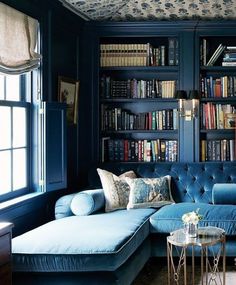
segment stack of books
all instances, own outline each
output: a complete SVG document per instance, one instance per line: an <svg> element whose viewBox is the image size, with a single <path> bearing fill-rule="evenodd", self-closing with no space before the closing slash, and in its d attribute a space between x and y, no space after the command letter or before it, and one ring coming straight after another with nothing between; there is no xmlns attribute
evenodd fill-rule
<svg viewBox="0 0 236 285"><path fill-rule="evenodd" d="M225 51L224 54L222 65L223 66L236 66L236 46L227 46Z"/></svg>

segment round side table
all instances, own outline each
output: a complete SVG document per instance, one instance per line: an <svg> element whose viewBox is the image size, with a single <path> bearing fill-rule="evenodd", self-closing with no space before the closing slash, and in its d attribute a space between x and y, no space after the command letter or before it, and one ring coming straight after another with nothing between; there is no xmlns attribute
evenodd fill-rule
<svg viewBox="0 0 236 285"><path fill-rule="evenodd" d="M189 238L184 231L184 229L180 229L173 232L167 238L167 250L168 272L168 285L173 284L179 284L181 278L182 268L183 270L183 285L195 284L195 253L196 247L200 247L201 269L201 284L218 284L225 285L225 233L223 229L215 227L203 227L198 229L198 236L195 238ZM190 254L192 261L191 269L192 273L192 283L187 282L187 250L190 249ZM222 277L219 270L219 268L221 259L223 268ZM178 259L177 264L174 260L174 256L177 252Z"/></svg>

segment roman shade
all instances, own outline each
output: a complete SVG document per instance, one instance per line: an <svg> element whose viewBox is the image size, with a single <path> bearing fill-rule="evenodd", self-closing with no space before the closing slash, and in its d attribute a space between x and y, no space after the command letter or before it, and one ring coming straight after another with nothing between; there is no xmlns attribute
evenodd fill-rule
<svg viewBox="0 0 236 285"><path fill-rule="evenodd" d="M0 2L0 72L6 74L20 74L34 69L39 67L41 55L37 53L36 54L35 49L37 44L38 26L38 21Z"/></svg>

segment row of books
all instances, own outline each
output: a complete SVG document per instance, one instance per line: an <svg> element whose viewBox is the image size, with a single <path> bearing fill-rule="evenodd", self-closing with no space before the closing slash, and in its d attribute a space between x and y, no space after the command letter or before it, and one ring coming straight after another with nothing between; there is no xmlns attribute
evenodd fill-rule
<svg viewBox="0 0 236 285"><path fill-rule="evenodd" d="M110 108L107 106L101 105L101 131L108 131L131 130L174 130L178 128L178 113L177 109L168 109L153 111L142 113L134 114L129 111L119 108Z"/></svg>
<svg viewBox="0 0 236 285"><path fill-rule="evenodd" d="M137 140L117 139L103 138L102 143L102 161L115 161L154 162L159 162L157 161L166 162L168 161L173 162L177 161L178 157L178 145L176 140L164 140L160 139L154 140Z"/></svg>
<svg viewBox="0 0 236 285"><path fill-rule="evenodd" d="M126 80L115 80L108 76L102 76L100 82L100 92L101 98L105 98L109 99L110 98L174 98L176 87L176 80L157 80L159 79L145 80L132 79Z"/></svg>
<svg viewBox="0 0 236 285"><path fill-rule="evenodd" d="M210 102L206 103L201 104L201 128L206 130L211 129L223 129L228 128L226 124L226 114L231 114L236 112L236 107L229 104L217 104Z"/></svg>
<svg viewBox="0 0 236 285"><path fill-rule="evenodd" d="M208 77L203 77L202 76L200 85L201 95L202 98L218 98L222 97L223 98L232 97L236 97L236 76L224 76L216 78L212 77L214 76L210 76Z"/></svg>
<svg viewBox="0 0 236 285"><path fill-rule="evenodd" d="M161 45L157 47L153 47L150 43L140 44L142 43L118 44L100 44L100 67L125 66L157 66L174 65L178 65L178 55L179 53L178 42L177 38L168 38L168 47Z"/></svg>
<svg viewBox="0 0 236 285"><path fill-rule="evenodd" d="M224 139L222 140L202 140L201 143L201 161L235 161L236 159L236 147L235 140L233 139L228 140Z"/></svg>

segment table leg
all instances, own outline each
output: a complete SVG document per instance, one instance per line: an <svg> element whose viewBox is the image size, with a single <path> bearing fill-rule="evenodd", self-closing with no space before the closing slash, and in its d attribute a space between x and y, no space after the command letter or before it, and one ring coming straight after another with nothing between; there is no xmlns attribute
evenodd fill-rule
<svg viewBox="0 0 236 285"><path fill-rule="evenodd" d="M171 280L170 276L171 272L170 271L170 245L168 241L167 242L167 257L168 271L168 285L170 285L170 278Z"/></svg>
<svg viewBox="0 0 236 285"><path fill-rule="evenodd" d="M205 247L205 252L206 258L205 256L206 260L206 284L208 284L208 247Z"/></svg>
<svg viewBox="0 0 236 285"><path fill-rule="evenodd" d="M203 255L204 255L203 246L201 249L201 284L203 285L204 284L203 275L204 271L203 266L204 268L203 262L204 264Z"/></svg>
<svg viewBox="0 0 236 285"><path fill-rule="evenodd" d="M223 256L223 285L227 284L225 283L226 279L225 280L226 268L226 264L225 249L225 235L223 238L222 244L223 242L222 246L223 254L222 252Z"/></svg>
<svg viewBox="0 0 236 285"><path fill-rule="evenodd" d="M192 285L196 284L195 283L195 263L194 260L195 262L194 250L194 246L192 246Z"/></svg>
<svg viewBox="0 0 236 285"><path fill-rule="evenodd" d="M187 282L187 269L186 254L186 247L184 247L184 253L183 251L184 257L184 285L188 285Z"/></svg>

